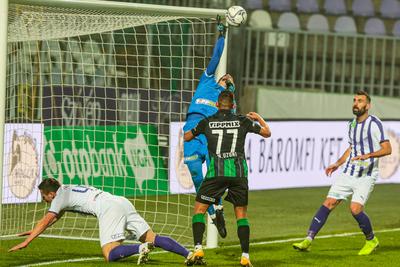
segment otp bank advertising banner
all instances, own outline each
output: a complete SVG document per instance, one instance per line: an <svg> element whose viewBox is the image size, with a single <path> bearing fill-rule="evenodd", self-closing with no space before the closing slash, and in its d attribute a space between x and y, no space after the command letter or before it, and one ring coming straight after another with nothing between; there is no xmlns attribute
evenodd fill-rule
<svg viewBox="0 0 400 267"><path fill-rule="evenodd" d="M349 146L347 134L348 132L347 121L277 121L268 123L272 132L272 137L267 139L255 134L248 134L246 139L245 150L249 173L249 184L250 190L302 187L326 186L331 185L336 175L343 170L338 170L330 177L325 176L324 170L330 164L335 162ZM169 178L171 193L195 192L190 180L190 175L183 163L183 157L179 157L178 149L183 149L182 142L182 123L171 123L170 165ZM400 161L400 121L383 121L386 134L392 145L392 155L380 159L380 177L377 183L400 183L400 171L399 167Z"/></svg>

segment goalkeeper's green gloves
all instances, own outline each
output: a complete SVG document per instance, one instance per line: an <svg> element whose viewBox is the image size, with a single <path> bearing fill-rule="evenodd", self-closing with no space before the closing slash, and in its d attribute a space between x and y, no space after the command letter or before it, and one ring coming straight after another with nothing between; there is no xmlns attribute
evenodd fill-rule
<svg viewBox="0 0 400 267"><path fill-rule="evenodd" d="M221 18L218 14L217 17L217 30L218 30L220 34L220 38L221 36L224 37L227 29L227 25L226 27L221 21Z"/></svg>

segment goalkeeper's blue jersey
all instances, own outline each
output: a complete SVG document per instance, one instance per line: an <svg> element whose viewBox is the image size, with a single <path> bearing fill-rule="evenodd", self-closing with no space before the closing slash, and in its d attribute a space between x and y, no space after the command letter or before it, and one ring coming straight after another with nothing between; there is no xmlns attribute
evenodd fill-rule
<svg viewBox="0 0 400 267"><path fill-rule="evenodd" d="M218 110L216 106L219 94L225 89L221 86L215 81L214 75L207 75L206 71L201 75L200 81L193 97L190 105L188 111L188 115L187 120L190 120L191 114L203 115L204 117L208 117L215 114ZM193 117L198 117L197 115ZM200 121L200 119L196 121Z"/></svg>

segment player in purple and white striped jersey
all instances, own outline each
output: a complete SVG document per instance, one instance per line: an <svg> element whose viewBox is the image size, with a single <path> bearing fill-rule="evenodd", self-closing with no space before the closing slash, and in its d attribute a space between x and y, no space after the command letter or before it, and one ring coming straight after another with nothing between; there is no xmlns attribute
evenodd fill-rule
<svg viewBox="0 0 400 267"><path fill-rule="evenodd" d="M326 221L331 211L343 201L352 195L352 199L350 205L351 213L358 223L366 238L366 242L363 248L359 251L358 255L369 255L378 247L379 242L373 231L370 219L364 211L364 207L373 189L379 173L378 170L379 158L391 154L391 145L385 134L382 122L375 116L368 114L371 104L371 97L364 91L360 90L355 95L353 101L353 114L357 117L349 122L348 131L348 136L349 146L342 156L333 164L327 167L325 173L329 176L341 166L343 165L343 171L336 179L331 187L326 199L315 215L310 225L306 239L299 243L294 243L293 247L300 251L307 251L311 248L311 243Z"/></svg>

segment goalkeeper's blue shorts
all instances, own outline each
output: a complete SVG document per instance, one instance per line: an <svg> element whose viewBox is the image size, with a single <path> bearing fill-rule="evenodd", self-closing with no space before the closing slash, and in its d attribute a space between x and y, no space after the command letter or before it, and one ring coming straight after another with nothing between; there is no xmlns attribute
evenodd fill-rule
<svg viewBox="0 0 400 267"><path fill-rule="evenodd" d="M201 160L201 162L207 161L207 167L208 165L208 155L207 140L205 136L206 135L201 134L190 141L185 141L184 144L184 159L185 163L189 161ZM192 129L197 126L197 125L202 118L205 118L202 116L191 116L192 119L187 121L184 126L183 128L184 132L186 132Z"/></svg>
<svg viewBox="0 0 400 267"><path fill-rule="evenodd" d="M184 159L185 163L189 162L190 161L201 160L201 162L207 161L207 166L208 164L208 156L207 141L206 137L202 134L187 142L185 140L184 145Z"/></svg>

